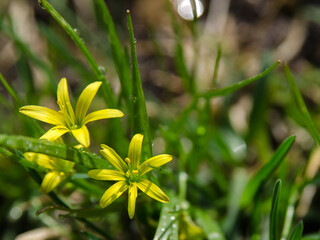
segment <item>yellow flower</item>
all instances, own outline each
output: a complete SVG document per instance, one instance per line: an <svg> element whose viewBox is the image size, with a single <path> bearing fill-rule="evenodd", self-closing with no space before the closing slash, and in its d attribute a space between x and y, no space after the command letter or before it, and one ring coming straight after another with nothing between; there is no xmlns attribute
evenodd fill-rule
<svg viewBox="0 0 320 240"><path fill-rule="evenodd" d="M130 218L132 219L135 213L135 203L136 201L138 188L146 194L158 201L165 203L169 202L168 196L157 186L147 179L143 178L143 175L155 168L159 167L164 164L172 160L172 156L165 154L155 156L147 160L140 164L141 150L143 138L142 134L136 134L132 139L129 146L128 157L124 160L111 148L103 144L100 146L103 148L100 152L118 171L114 170L102 169L89 170L88 175L92 178L102 180L108 180L119 181L112 185L103 195L100 201L100 207L106 207L119 197L128 189L128 213Z"/></svg>
<svg viewBox="0 0 320 240"><path fill-rule="evenodd" d="M27 160L37 163L40 166L47 169L48 171L43 180L40 188L43 193L48 193L54 189L61 182L65 179L66 179L68 175L72 170L74 163L72 162L53 157L44 154L29 152L23 153Z"/></svg>
<svg viewBox="0 0 320 240"><path fill-rule="evenodd" d="M88 85L81 94L77 102L75 113L71 104L68 92L67 82L66 78L62 78L58 84L57 97L57 104L59 105L60 111L56 111L45 107L32 105L24 106L19 109L20 112L28 116L47 123L55 125L39 139L46 139L53 142L67 132L71 132L80 144L87 148L90 144L89 132L86 126L87 123L97 120L109 118L122 117L123 113L116 109L105 109L93 112L86 115L89 107L102 82L95 82Z"/></svg>

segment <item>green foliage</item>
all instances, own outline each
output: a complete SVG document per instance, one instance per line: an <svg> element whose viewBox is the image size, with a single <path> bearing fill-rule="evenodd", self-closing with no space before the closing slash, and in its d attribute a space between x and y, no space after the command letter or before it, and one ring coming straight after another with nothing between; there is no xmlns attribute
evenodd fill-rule
<svg viewBox="0 0 320 240"><path fill-rule="evenodd" d="M275 240L280 239L279 234L280 230L279 232L279 206L281 190L281 186L282 184L280 178L275 184L273 193L271 210L270 214L269 239L271 240Z"/></svg>
<svg viewBox="0 0 320 240"><path fill-rule="evenodd" d="M39 46L46 46L39 53L35 47L22 36L10 11L0 13L0 39L9 42L16 54L11 68L0 73L0 114L2 118L0 126L0 226L0 239L13 239L23 232L45 226L55 229L68 239L137 239L172 240L205 239L214 240L243 239L298 240L320 239L318 230L319 216L315 192L320 183L317 166L318 152L313 140L319 147L320 141L318 118L319 112L313 90L320 85L318 69L307 69L294 76L286 63L283 70L277 68L281 62L264 57L274 55L267 53L249 60L251 68L242 62L249 56L241 56L229 50L230 44L219 37L211 35L196 17L189 24L178 17L171 1L164 0L167 26L160 31L161 23L152 26L146 21L143 27L135 24L137 11L116 13L118 4L101 0L89 1L85 16L77 3L70 7L67 1L54 1L40 0L38 11L46 17L38 16L32 27L40 34ZM87 149L77 146L72 134L66 134L55 142L38 139L47 131L47 126L17 112L23 105L53 106L56 99L57 81L64 76L70 78L69 94L76 99L84 85L96 81L102 81L101 90L92 103L92 109L110 108L119 109L125 114L124 118L97 121L88 124L92 145ZM157 154L170 154L174 159L166 165L147 166L155 170L145 175L171 198L169 203L156 202L148 196L158 197L149 185L135 197L133 191L122 196L105 208L99 207L99 201L117 177L131 187L138 170L132 169L109 178L96 171L96 179L105 177L105 182L89 178L88 171L94 169L113 170L118 167L108 161L120 161L115 152L129 165L128 152L129 141L137 132L144 136L141 162ZM26 157L29 151L75 163L72 170L67 173L44 167ZM38 188L52 171L57 171L63 178L46 199ZM136 205L134 219L130 220L127 215L128 199ZM110 145L104 156L100 154L100 144ZM197 1L191 0L193 16L197 11ZM152 44L145 31L145 27L151 32ZM211 46L206 46L205 37L209 37ZM205 67L207 62L212 62L209 72ZM135 146L137 154L141 151Z"/></svg>

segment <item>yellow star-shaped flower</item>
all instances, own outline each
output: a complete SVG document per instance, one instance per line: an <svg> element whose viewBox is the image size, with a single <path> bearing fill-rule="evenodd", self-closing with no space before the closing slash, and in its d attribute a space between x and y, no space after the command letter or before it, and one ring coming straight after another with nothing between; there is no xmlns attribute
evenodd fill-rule
<svg viewBox="0 0 320 240"><path fill-rule="evenodd" d="M128 157L124 160L111 148L103 144L101 146L102 148L101 153L117 170L100 169L90 170L87 174L92 178L102 180L108 180L119 181L112 185L103 195L100 201L100 206L104 208L109 205L119 197L128 189L128 213L130 218L132 219L135 213L135 204L138 192L138 188L146 194L158 201L165 203L169 202L168 196L157 186L147 179L143 178L143 175L155 168L159 167L164 164L172 160L172 156L167 154L163 154L155 156L147 160L140 164L141 150L143 138L142 134L136 134L132 139L129 146Z"/></svg>
<svg viewBox="0 0 320 240"><path fill-rule="evenodd" d="M54 189L60 183L70 174L75 164L72 162L53 157L44 154L29 152L23 153L27 160L28 160L36 163L47 170L47 173L44 178L41 184L41 188L40 188L43 193L48 193Z"/></svg>
<svg viewBox="0 0 320 240"><path fill-rule="evenodd" d="M85 147L89 147L90 143L89 131L86 126L87 123L102 119L120 117L124 115L122 112L116 109L104 109L87 114L88 109L102 82L95 82L88 85L81 94L77 102L75 113L71 104L68 92L67 82L66 78L62 78L58 84L57 97L57 104L59 105L60 111L56 111L45 107L32 105L24 106L19 109L20 112L28 116L47 123L55 125L39 139L46 139L53 142L67 132L71 132L78 142Z"/></svg>

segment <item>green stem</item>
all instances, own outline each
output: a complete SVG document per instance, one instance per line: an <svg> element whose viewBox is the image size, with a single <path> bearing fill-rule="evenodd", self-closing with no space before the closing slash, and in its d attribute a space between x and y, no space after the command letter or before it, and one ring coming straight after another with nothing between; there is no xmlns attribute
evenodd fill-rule
<svg viewBox="0 0 320 240"><path fill-rule="evenodd" d="M220 64L221 54L221 43L218 43L217 46L217 55L215 60L214 71L212 79L212 87L215 87L216 85L217 78L219 65Z"/></svg>

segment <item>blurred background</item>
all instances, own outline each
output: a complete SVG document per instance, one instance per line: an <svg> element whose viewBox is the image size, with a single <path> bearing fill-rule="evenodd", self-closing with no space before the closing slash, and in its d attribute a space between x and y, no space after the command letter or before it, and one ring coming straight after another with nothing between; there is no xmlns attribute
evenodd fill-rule
<svg viewBox="0 0 320 240"><path fill-rule="evenodd" d="M227 200L218 196L229 196L229 184L235 173L235 169L244 168L250 173L269 160L275 148L287 137L293 134L297 136L294 148L289 153L287 162L279 171L278 175L286 179L287 191L296 180L296 174L303 172L303 178L318 179L318 173L320 153L311 136L303 126L298 110L290 94L281 65L266 78L231 95L211 100L207 109L203 100L198 102L198 110L191 112L183 128L176 131L177 139L165 133L167 128L192 101L193 92L204 92L213 88L221 88L259 73L276 61L287 62L295 75L295 79L302 93L316 126L320 127L320 68L320 1L314 0L196 0L198 18L194 22L189 0L119 0L106 2L115 23L125 54L130 54L125 10L130 9L135 33L138 60L154 142L154 153L159 154L165 151L186 162L186 171L190 175L191 187L188 198L192 203L208 205L206 197L212 190L196 191L201 186L217 187L213 194L216 216L227 215L229 211ZM94 77L83 56L67 35L48 13L34 0L0 0L0 72L21 97L25 104L35 104L55 108L56 85L62 77L66 77L75 99L83 89ZM12 239L22 233L18 239L41 239L41 233L51 239L64 239L60 233L66 230L53 217L45 214L36 217L34 212L50 200L40 194L37 186L22 167L6 158L0 158L0 239ZM108 37L102 26L100 13L93 0L60 0L51 2L59 13L66 19L87 45L111 84L116 94L120 94L120 83L112 58ZM312 185L306 190L302 191L300 200L297 204L296 219L304 219L304 234L320 231L319 185ZM1 116L0 133L28 135L28 129L21 124L20 117L11 98L4 87L0 84L0 112ZM91 138L96 150L104 139L99 132L106 122L98 122L90 129L93 133ZM255 230L238 230L247 223L240 221L236 228L242 237L260 230L257 225ZM221 57L216 81L213 80L215 61L220 48ZM96 98L94 108L99 109L105 106L102 98ZM249 212L242 212L238 220L253 218ZM184 79L190 77L194 78L193 85L188 86ZM174 147L177 140L182 147L182 153ZM213 168L219 165L214 174L207 167ZM186 70L181 64L181 51ZM265 193L272 191L272 183ZM200 114L209 109L211 114ZM215 159L215 164L210 164L210 159Z"/></svg>

